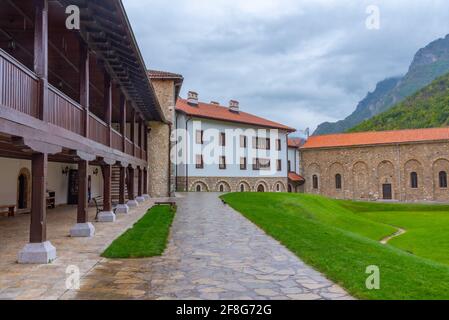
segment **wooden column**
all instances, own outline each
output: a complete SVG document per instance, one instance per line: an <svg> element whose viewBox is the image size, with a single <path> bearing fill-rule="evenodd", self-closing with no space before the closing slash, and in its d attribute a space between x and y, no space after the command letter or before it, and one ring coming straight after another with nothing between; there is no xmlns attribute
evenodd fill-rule
<svg viewBox="0 0 449 320"><path fill-rule="evenodd" d="M36 153L32 155L32 196L31 215L30 238L30 243L41 243L46 241L46 183L47 175L48 155L43 153Z"/></svg>
<svg viewBox="0 0 449 320"><path fill-rule="evenodd" d="M129 200L135 200L134 187L134 168L130 167L128 169L128 196Z"/></svg>
<svg viewBox="0 0 449 320"><path fill-rule="evenodd" d="M135 141L135 120L136 116L135 111L136 110L132 109L131 116L131 126L130 130L131 136L131 140L133 144L133 150L132 155L136 156L135 155L135 147L134 149Z"/></svg>
<svg viewBox="0 0 449 320"><path fill-rule="evenodd" d="M121 94L120 97L120 132L122 136L122 150L125 154L126 152L126 100L123 94Z"/></svg>
<svg viewBox="0 0 449 320"><path fill-rule="evenodd" d="M144 168L143 173L143 194L147 195L148 193L148 173L147 168Z"/></svg>
<svg viewBox="0 0 449 320"><path fill-rule="evenodd" d="M77 219L77 223L88 223L88 198L87 194L88 190L88 161L80 160L78 163L78 196Z"/></svg>
<svg viewBox="0 0 449 320"><path fill-rule="evenodd" d="M35 0L35 18L34 41L34 70L38 78L38 99L37 103L38 107L38 118L42 120L46 120L46 111L48 103L48 0Z"/></svg>
<svg viewBox="0 0 449 320"><path fill-rule="evenodd" d="M119 204L125 204L125 193L126 175L126 168L124 167L120 167L120 171L119 186Z"/></svg>
<svg viewBox="0 0 449 320"><path fill-rule="evenodd" d="M138 197L142 197L143 193L141 192L143 191L142 186L143 179L142 178L142 171L141 167L138 167Z"/></svg>
<svg viewBox="0 0 449 320"><path fill-rule="evenodd" d="M111 189L111 176L112 166L110 165L105 165L102 167L103 171L104 184L103 201L103 211L108 212L112 211Z"/></svg>
<svg viewBox="0 0 449 320"><path fill-rule="evenodd" d="M79 73L79 77L80 99L80 104L84 109L84 117L83 122L84 130L83 132L85 137L89 138L89 111L90 91L89 84L90 84L89 61L89 53L88 46L84 42L80 40L80 50Z"/></svg>
<svg viewBox="0 0 449 320"><path fill-rule="evenodd" d="M108 126L108 134L107 145L111 147L111 137L112 133L111 129L112 111L112 82L109 75L105 71L104 74L104 113L105 117L104 121Z"/></svg>

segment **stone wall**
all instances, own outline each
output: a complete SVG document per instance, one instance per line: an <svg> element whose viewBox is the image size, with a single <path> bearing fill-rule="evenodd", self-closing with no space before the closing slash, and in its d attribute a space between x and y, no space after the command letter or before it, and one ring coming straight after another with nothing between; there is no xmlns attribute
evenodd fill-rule
<svg viewBox="0 0 449 320"><path fill-rule="evenodd" d="M149 123L150 132L148 136L148 161L149 165L148 172L148 190L151 197L166 197L172 194L175 190L174 181L174 166L170 164L169 150L171 149L170 136L171 125L165 123L153 121ZM175 92L175 84L173 80L151 80L163 112L168 121L173 122L174 118Z"/></svg>
<svg viewBox="0 0 449 320"><path fill-rule="evenodd" d="M196 192L199 185L201 192L239 192L243 191L248 192L256 192L263 188L263 192L287 192L287 178L279 178L261 177L257 178L247 177L188 177L188 191L192 192ZM186 179L183 177L178 177L178 191L186 191Z"/></svg>
<svg viewBox="0 0 449 320"><path fill-rule="evenodd" d="M302 171L306 179L305 192L319 194L339 199L376 200L384 198L384 185L392 185L392 199L400 201L449 201L449 188L440 188L439 173L443 171L449 175L449 142L436 142L434 143L414 143L399 145L377 145L361 147L351 147L327 149L301 149L302 165ZM418 188L411 188L411 173L416 173L418 177ZM336 174L342 175L342 189L336 189ZM318 188L313 188L313 175L318 177Z"/></svg>

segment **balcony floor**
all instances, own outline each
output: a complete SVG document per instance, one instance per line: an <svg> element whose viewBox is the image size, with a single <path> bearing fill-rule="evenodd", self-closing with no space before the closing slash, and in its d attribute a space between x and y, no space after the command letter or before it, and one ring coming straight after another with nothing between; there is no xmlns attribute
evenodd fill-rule
<svg viewBox="0 0 449 320"><path fill-rule="evenodd" d="M65 283L67 277L66 270L68 266L75 265L80 268L81 278L98 263L103 259L99 255L112 241L135 223L152 205L152 201L147 201L126 215L118 215L116 223L93 223L96 229L95 238L73 238L69 237L70 228L76 223L76 206L64 206L47 211L47 238L57 249L57 259L50 265L23 265L17 264L17 254L28 241L30 215L18 214L15 218L0 217L0 299L58 299L67 291ZM89 221L93 221L95 216L95 208L91 208Z"/></svg>

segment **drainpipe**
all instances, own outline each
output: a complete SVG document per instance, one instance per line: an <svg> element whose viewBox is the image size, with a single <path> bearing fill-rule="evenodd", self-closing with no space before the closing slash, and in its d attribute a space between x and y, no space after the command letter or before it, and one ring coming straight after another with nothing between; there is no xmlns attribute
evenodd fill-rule
<svg viewBox="0 0 449 320"><path fill-rule="evenodd" d="M172 195L171 182L171 174L172 176L171 169L172 169L171 162L171 140L172 124L171 122L167 125L169 126L168 143L168 183L167 181L168 187L168 195L170 198L173 194Z"/></svg>
<svg viewBox="0 0 449 320"><path fill-rule="evenodd" d="M178 191L178 163L176 159L175 172L175 191ZM178 115L179 114L175 113L175 128L178 129ZM177 160L178 152L178 141L176 141L176 158ZM177 140L177 137L176 138Z"/></svg>
<svg viewBox="0 0 449 320"><path fill-rule="evenodd" d="M403 196L402 186L401 179L401 169L402 171L401 162L401 157L400 146L398 143L396 147L397 147L398 161L398 183L399 195L399 199L400 201L404 201Z"/></svg>
<svg viewBox="0 0 449 320"><path fill-rule="evenodd" d="M186 192L188 192L188 160L189 160L188 158L185 165L186 167L186 183L185 181L186 187ZM193 119L190 117L188 117L185 122L186 126L185 125L186 134L188 131L188 123ZM186 149L185 149L187 154L185 155L188 156L188 139L186 136L186 141L185 143Z"/></svg>

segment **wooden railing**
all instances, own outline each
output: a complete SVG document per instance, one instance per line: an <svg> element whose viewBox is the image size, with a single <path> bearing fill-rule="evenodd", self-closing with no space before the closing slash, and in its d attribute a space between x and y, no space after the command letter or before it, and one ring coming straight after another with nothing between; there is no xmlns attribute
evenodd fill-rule
<svg viewBox="0 0 449 320"><path fill-rule="evenodd" d="M109 129L107 124L93 114L91 112L89 122L89 138L95 141L104 145L108 145L108 141Z"/></svg>
<svg viewBox="0 0 449 320"><path fill-rule="evenodd" d="M39 119L38 100L38 94L39 80L37 76L13 57L0 48L0 106L7 107ZM69 97L53 86L48 84L48 103L45 109L44 120L50 123L80 135L84 135L84 109L80 104ZM120 133L113 129L109 130L109 126L103 121L92 113L89 113L89 139L93 140L107 146L111 143L111 148L121 151L131 156L135 156L144 160L147 160L146 152L134 144L126 136L125 141L125 150L123 150L123 137Z"/></svg>
<svg viewBox="0 0 449 320"><path fill-rule="evenodd" d="M125 153L132 156L134 155L134 147L132 142L127 138L126 137L125 144Z"/></svg>
<svg viewBox="0 0 449 320"><path fill-rule="evenodd" d="M123 138L121 134L120 133L113 129L111 129L111 147L117 150L123 151Z"/></svg>
<svg viewBox="0 0 449 320"><path fill-rule="evenodd" d="M83 136L84 129L83 114L83 109L78 103L71 99L55 88L49 84L48 99L48 105L46 118L48 122Z"/></svg>
<svg viewBox="0 0 449 320"><path fill-rule="evenodd" d="M37 118L38 116L38 79L35 74L28 69L7 53L0 49L0 105L8 107Z"/></svg>

